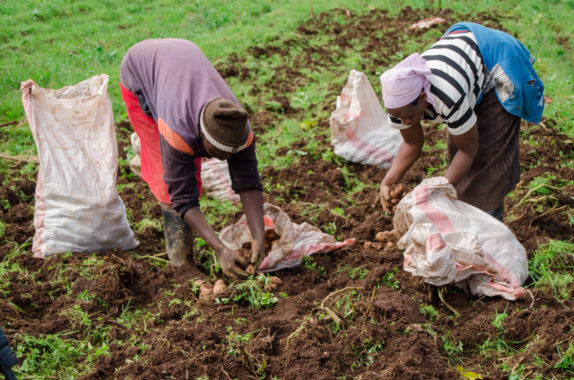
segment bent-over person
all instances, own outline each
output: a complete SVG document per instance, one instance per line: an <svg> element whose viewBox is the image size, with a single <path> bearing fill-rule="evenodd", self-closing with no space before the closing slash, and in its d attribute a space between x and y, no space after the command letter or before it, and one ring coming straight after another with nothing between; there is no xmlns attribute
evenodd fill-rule
<svg viewBox="0 0 574 380"><path fill-rule="evenodd" d="M230 277L237 278L247 264L239 254L227 248L210 225L200 209L199 202L201 191L201 157L212 157L227 161L233 190L239 194L253 239L251 263L257 265L264 256L264 235L262 186L257 168L254 137L245 111L224 80L197 46L188 40L167 38L144 40L134 45L127 52L122 62L120 72L121 92L130 122L140 139L141 149L141 176L149 186L156 199L160 202L168 257L172 265L177 267L192 260L192 231L196 231L215 251L223 272Z"/></svg>
<svg viewBox="0 0 574 380"><path fill-rule="evenodd" d="M532 66L534 59L528 50L515 38L501 31L491 29L475 23L464 22L453 25L441 39L421 54L414 53L381 75L382 97L393 127L400 129L403 139L397 156L381 183L380 192L383 208L389 212L394 201L390 195L391 189L421 154L424 143L424 135L421 123L422 119L446 124L447 134L447 156L449 164L445 176L456 189L459 199L477 207L502 220L504 198L520 180L519 133L521 118L534 123L540 122L544 104L544 87Z"/></svg>

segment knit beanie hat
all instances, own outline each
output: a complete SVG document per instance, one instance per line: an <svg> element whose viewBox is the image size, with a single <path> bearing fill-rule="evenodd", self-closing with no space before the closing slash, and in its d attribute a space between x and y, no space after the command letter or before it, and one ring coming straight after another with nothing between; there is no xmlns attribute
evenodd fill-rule
<svg viewBox="0 0 574 380"><path fill-rule="evenodd" d="M233 101L222 98L216 98L207 104L202 110L200 118L201 129L208 142L216 148L224 152L231 153L235 153L244 149L248 145L249 135L249 129L247 125L247 112L240 106Z"/></svg>

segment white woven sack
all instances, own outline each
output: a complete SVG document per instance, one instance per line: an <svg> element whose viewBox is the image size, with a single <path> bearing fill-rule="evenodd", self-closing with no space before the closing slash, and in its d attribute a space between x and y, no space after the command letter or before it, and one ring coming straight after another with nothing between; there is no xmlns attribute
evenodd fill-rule
<svg viewBox="0 0 574 380"><path fill-rule="evenodd" d="M210 197L216 199L227 200L234 204L238 203L240 199L239 195L232 190L231 183L227 161L223 161L213 158L208 159L204 158L202 161L201 171L202 185L202 193L204 193Z"/></svg>
<svg viewBox="0 0 574 380"><path fill-rule="evenodd" d="M257 268L257 272L269 272L287 268L292 268L301 264L303 257L317 253L326 252L354 243L354 239L347 239L341 242L336 241L334 237L307 223L297 224L293 223L287 214L277 206L265 202L264 207L264 217L265 229L273 229L279 237L273 244L269 253ZM220 232L219 237L226 246L233 250L239 250L244 244L252 241L251 235L245 214L234 224L226 227Z"/></svg>
<svg viewBox="0 0 574 380"><path fill-rule="evenodd" d="M456 191L445 177L433 177L424 180L398 204L393 221L394 229L402 236L397 244L400 249L404 249L404 269L413 275L422 276L426 282L438 286L453 283L458 286L467 289L474 295L501 296L512 301L524 294L522 286L528 277L528 265L526 251L513 234L503 223L481 210L457 199Z"/></svg>
<svg viewBox="0 0 574 380"><path fill-rule="evenodd" d="M376 166L382 168L389 168L398 153L399 147L403 140L399 131L391 126L387 115L384 111L374 90L365 74L355 70L351 70L347 81L341 93L337 98L335 111L331 113L330 123L331 131L331 142L334 148L334 153L348 161Z"/></svg>
<svg viewBox="0 0 574 380"><path fill-rule="evenodd" d="M35 231L32 248L35 256L41 258L57 253L70 252L89 252L113 249L132 249L138 244L126 218L125 207L117 192L116 185L118 155L111 102L107 92L108 76L104 74L58 90L43 89L30 80L22 83L21 87L23 103L29 125L36 144L39 158L39 168L36 189L36 198L34 219Z"/></svg>

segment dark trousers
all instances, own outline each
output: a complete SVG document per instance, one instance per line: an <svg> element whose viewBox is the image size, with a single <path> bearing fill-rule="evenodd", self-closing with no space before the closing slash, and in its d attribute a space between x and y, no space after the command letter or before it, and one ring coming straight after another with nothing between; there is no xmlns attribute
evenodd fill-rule
<svg viewBox="0 0 574 380"><path fill-rule="evenodd" d="M493 211L502 206L505 196L513 189L520 179L519 131L521 118L508 113L501 105L494 90L493 90L483 96L481 103L474 108L477 117L479 146L477 155L469 171L456 187L458 198L485 211ZM447 140L448 160L450 164L458 149L448 134Z"/></svg>

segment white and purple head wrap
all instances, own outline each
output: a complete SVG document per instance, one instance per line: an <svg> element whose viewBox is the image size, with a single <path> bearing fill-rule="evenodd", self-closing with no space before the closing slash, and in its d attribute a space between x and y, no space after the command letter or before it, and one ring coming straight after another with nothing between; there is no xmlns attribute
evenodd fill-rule
<svg viewBox="0 0 574 380"><path fill-rule="evenodd" d="M384 72L380 77L383 101L387 109L395 109L409 104L415 100L423 90L426 93L428 102L434 106L434 101L431 95L430 90L431 84L428 78L431 72L425 60L417 52L409 56L392 68Z"/></svg>

